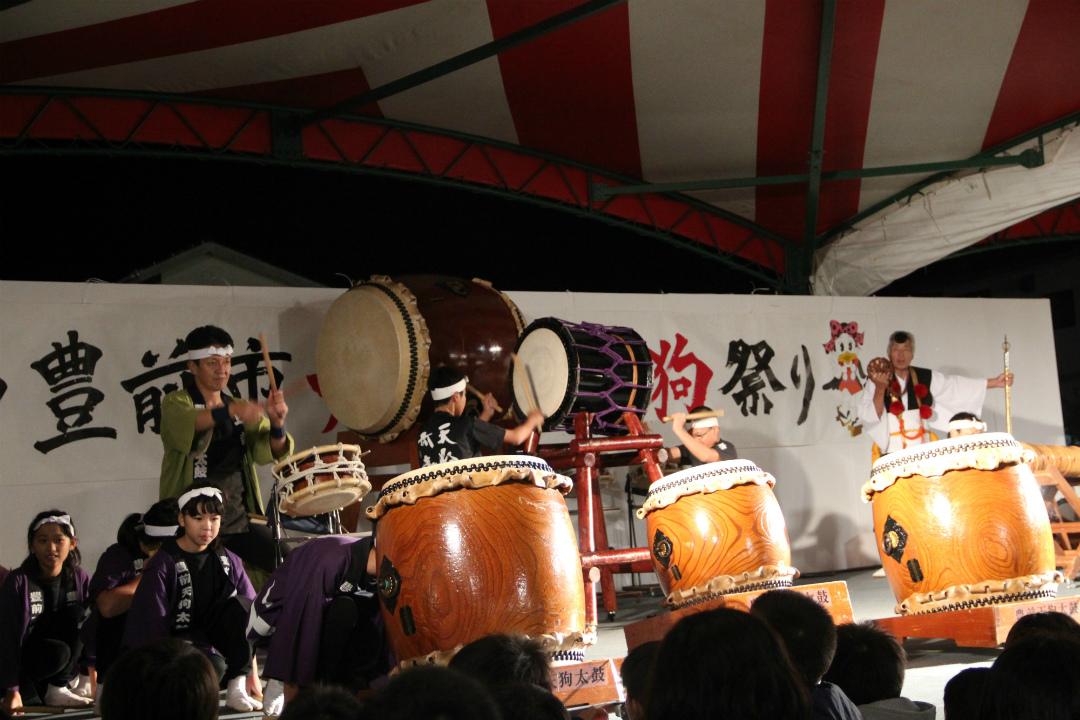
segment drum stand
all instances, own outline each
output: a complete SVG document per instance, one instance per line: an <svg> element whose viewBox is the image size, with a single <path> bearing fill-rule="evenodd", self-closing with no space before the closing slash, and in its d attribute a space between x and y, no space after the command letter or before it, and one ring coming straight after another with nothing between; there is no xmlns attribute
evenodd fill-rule
<svg viewBox="0 0 1080 720"><path fill-rule="evenodd" d="M600 581L604 607L609 619L613 619L617 610L617 600L613 575L653 572L649 548L609 549L599 489L599 473L603 466L613 467L642 464L651 484L662 477L657 454L663 447L662 436L645 433L639 417L631 412L624 412L623 419L629 431L627 436L595 438L591 434L592 413L582 412L574 416L575 439L566 445L549 446L536 452L557 470L576 470L574 481L578 507L579 543L584 575L587 625L595 625L597 620L597 601L593 583Z"/></svg>
<svg viewBox="0 0 1080 720"><path fill-rule="evenodd" d="M279 507L279 498L280 492L278 480L275 476L270 493L270 501L267 511L266 519L274 544L274 568L279 567L285 558L282 549L284 544L297 544L305 542L313 538L307 536L297 537L285 536L282 531L281 515ZM327 529L329 535L339 535L345 533L340 510L334 510L327 513Z"/></svg>

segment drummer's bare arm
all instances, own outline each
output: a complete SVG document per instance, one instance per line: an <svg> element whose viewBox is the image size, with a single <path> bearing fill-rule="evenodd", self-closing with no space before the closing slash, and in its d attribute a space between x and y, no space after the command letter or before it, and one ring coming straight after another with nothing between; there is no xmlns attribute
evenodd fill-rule
<svg viewBox="0 0 1080 720"><path fill-rule="evenodd" d="M720 454L716 449L707 445L696 438L686 430L685 425L686 413L673 413L672 418L672 428L675 434L687 449L698 461L704 463L720 461ZM678 459L679 453L676 448L677 453L673 459Z"/></svg>
<svg viewBox="0 0 1080 720"><path fill-rule="evenodd" d="M486 393L481 398L483 408L479 416L480 419L486 422L490 421L497 411L498 406L498 402L491 393Z"/></svg>
<svg viewBox="0 0 1080 720"><path fill-rule="evenodd" d="M523 444L531 434L534 429L539 430L544 421L544 415L538 410L533 410L529 414L524 422L514 428L507 430L504 436L504 443L509 445L516 446Z"/></svg>
<svg viewBox="0 0 1080 720"><path fill-rule="evenodd" d="M287 450L288 439L284 431L286 417L288 413L288 407L285 401L283 390L274 390L269 393L266 404L266 413L270 421L271 429L270 447L275 458L281 457Z"/></svg>
<svg viewBox="0 0 1080 720"><path fill-rule="evenodd" d="M987 378L986 383L987 389L1002 388L1013 385L1014 377L1012 373L1003 373L991 378Z"/></svg>

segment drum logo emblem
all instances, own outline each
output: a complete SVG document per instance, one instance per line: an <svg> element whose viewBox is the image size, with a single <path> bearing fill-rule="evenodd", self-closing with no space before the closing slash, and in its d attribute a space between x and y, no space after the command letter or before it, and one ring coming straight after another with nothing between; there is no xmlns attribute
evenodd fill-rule
<svg viewBox="0 0 1080 720"><path fill-rule="evenodd" d="M906 530L890 516L888 516L883 530L882 539L882 547L885 554L893 559L897 562L901 561L908 539L908 534Z"/></svg>
<svg viewBox="0 0 1080 720"><path fill-rule="evenodd" d="M400 576L390 559L384 556L380 568L378 578L378 591L384 605L391 614L395 613L397 599L401 588L401 581Z"/></svg>
<svg viewBox="0 0 1080 720"><path fill-rule="evenodd" d="M673 542L658 529L654 535L653 548L653 553L658 562L666 569L669 567L673 550Z"/></svg>

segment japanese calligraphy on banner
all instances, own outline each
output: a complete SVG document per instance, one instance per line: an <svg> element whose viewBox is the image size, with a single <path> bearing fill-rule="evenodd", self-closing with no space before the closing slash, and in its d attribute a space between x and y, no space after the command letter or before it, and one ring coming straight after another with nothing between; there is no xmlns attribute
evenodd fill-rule
<svg viewBox="0 0 1080 720"><path fill-rule="evenodd" d="M725 411L721 431L747 457L774 474L798 566L805 571L872 563L869 513L857 494L869 471L869 445L854 410L869 359L883 354L888 333L903 328L917 335L916 364L980 378L1001 372L1001 335L1009 333L1012 367L1018 377L1013 399L1014 434L1028 442L1061 443L1062 427L1049 308L1044 300L955 300L510 292L528 320L546 316L633 328L647 341L655 368L649 422L673 443L674 437L658 418L702 403ZM145 509L156 498L162 450L159 433L161 398L179 385L184 364L180 340L196 325L217 324L232 334L235 349L230 393L249 398L265 397L268 381L257 338L266 334L278 384L289 392L289 428L300 448L333 442L339 429L318 394L314 349L326 310L342 289L244 288L0 282L0 459L0 501L6 521L0 529L0 565L17 565L25 552L24 524L36 511L55 506L73 513L89 563L110 543L124 514ZM984 416L992 429L1004 429L1001 394L989 394ZM271 479L269 469L261 470L264 492Z"/></svg>

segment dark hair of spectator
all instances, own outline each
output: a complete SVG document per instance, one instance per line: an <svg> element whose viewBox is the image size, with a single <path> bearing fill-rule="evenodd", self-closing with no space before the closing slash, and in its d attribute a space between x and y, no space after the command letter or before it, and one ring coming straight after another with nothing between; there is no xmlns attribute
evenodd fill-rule
<svg viewBox="0 0 1080 720"><path fill-rule="evenodd" d="M492 688L492 694L504 720L570 720L570 715L559 699L549 691L531 683L519 682Z"/></svg>
<svg viewBox="0 0 1080 720"><path fill-rule="evenodd" d="M822 606L803 594L789 590L776 590L765 593L755 600L751 607L751 614L763 620L781 639L793 664L810 688L818 684L831 663L836 649L836 628L831 616Z"/></svg>
<svg viewBox="0 0 1080 720"><path fill-rule="evenodd" d="M1036 718L1040 720L1076 720L1080 715L1080 642L1070 637L1037 634L1018 641L1006 648L993 664L984 706L984 717L994 720L1018 720L1022 718Z"/></svg>
<svg viewBox="0 0 1080 720"><path fill-rule="evenodd" d="M779 640L760 619L744 612L723 608L694 614L680 620L663 640L656 657L644 715L651 720L710 720L717 718L736 720L805 720L810 714L809 694L791 664Z"/></svg>
<svg viewBox="0 0 1080 720"><path fill-rule="evenodd" d="M1036 635L1046 635L1058 637L1072 637L1080 642L1080 624L1070 616L1059 612L1041 612L1023 616L1013 625L1008 634L1005 644L1007 648L1026 638Z"/></svg>
<svg viewBox="0 0 1080 720"><path fill-rule="evenodd" d="M626 655L621 667L621 676L623 685L628 697L642 704L647 696L648 685L657 653L661 643L657 641L650 641L637 646Z"/></svg>
<svg viewBox="0 0 1080 720"><path fill-rule="evenodd" d="M165 638L126 652L114 662L105 678L100 707L102 720L217 720L219 707L218 681L210 662L203 653L187 642L174 638Z"/></svg>
<svg viewBox="0 0 1080 720"><path fill-rule="evenodd" d="M464 646L450 661L449 667L465 673L478 680L488 688L519 682L531 683L546 690L551 691L550 660L540 643L524 636L497 634L483 637Z"/></svg>
<svg viewBox="0 0 1080 720"><path fill-rule="evenodd" d="M393 678L365 708L361 716L365 720L413 720L417 718L445 720L500 720L501 716L494 699L481 683L466 674L448 667L424 666L403 671Z"/></svg>
<svg viewBox="0 0 1080 720"><path fill-rule="evenodd" d="M904 680L906 656L900 643L890 634L870 623L840 625L836 629L836 650L831 664L823 679L836 685L858 706L883 700L900 697Z"/></svg>
<svg viewBox="0 0 1080 720"><path fill-rule="evenodd" d="M315 685L301 689L295 698L286 704L284 711L280 717L281 720L355 720L360 717L362 705L354 695L342 687Z"/></svg>

